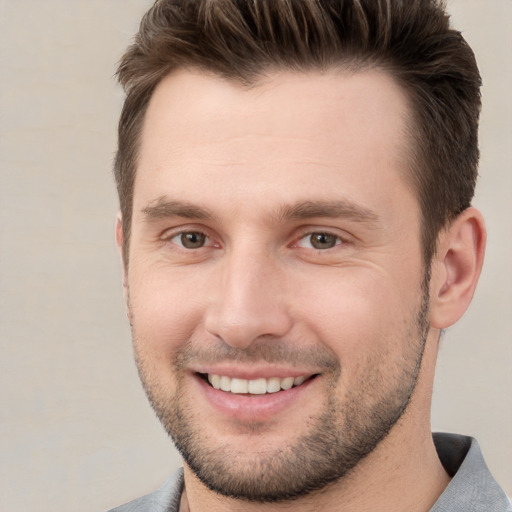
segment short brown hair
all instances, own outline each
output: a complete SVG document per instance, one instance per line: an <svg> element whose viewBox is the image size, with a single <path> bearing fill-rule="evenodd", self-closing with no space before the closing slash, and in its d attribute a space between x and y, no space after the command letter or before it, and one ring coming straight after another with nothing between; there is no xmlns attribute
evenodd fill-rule
<svg viewBox="0 0 512 512"><path fill-rule="evenodd" d="M480 89L481 81L474 54L460 33L451 28L442 0L158 0L144 16L134 42L122 57L117 74L127 94L119 123L118 149L115 164L115 175L123 220L124 254L127 263L133 199L133 191L141 129L148 104L155 87L167 74L178 68L193 67L212 72L243 84L250 84L270 68L287 69L303 72L348 66L353 69L376 66L389 72L408 95L412 110L411 178L422 212L422 245L425 264L429 263L435 251L438 233L448 223L470 205L475 188L479 155L478 144L478 120L481 106Z"/></svg>

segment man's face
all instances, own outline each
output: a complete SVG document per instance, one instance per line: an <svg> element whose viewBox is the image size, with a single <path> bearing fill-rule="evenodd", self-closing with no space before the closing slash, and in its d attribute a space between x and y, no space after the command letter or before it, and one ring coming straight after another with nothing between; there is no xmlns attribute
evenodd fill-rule
<svg viewBox="0 0 512 512"><path fill-rule="evenodd" d="M424 267L421 260L419 206L404 177L407 172L406 101L399 87L384 73L275 74L249 89L200 72L180 71L168 76L156 89L145 118L135 187L132 234L127 282L134 343L140 375L153 407L184 456L186 464L208 487L226 495L257 501L283 500L305 494L342 476L377 446L403 414L417 383L427 330L428 295L424 290Z"/></svg>

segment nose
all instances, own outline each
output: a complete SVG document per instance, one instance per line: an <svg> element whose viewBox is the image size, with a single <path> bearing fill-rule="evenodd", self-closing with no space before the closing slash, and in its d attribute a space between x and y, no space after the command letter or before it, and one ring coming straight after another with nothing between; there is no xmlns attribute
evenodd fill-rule
<svg viewBox="0 0 512 512"><path fill-rule="evenodd" d="M230 255L223 263L221 272L220 285L214 294L214 298L210 304L205 317L205 327L208 332L232 346L243 349L249 347L256 339L264 337L282 337L291 329L292 321L286 303L282 275L277 264L268 257L240 253Z"/></svg>

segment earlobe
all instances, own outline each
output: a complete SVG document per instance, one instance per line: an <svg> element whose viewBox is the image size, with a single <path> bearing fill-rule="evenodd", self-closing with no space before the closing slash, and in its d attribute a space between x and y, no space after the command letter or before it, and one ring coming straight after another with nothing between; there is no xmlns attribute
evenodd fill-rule
<svg viewBox="0 0 512 512"><path fill-rule="evenodd" d="M430 311L430 323L433 328L443 329L452 325L464 314L472 299L482 267L484 257L486 238L486 233L482 215L477 209L470 207L460 214L439 236L438 251L432 262L431 298Z"/></svg>

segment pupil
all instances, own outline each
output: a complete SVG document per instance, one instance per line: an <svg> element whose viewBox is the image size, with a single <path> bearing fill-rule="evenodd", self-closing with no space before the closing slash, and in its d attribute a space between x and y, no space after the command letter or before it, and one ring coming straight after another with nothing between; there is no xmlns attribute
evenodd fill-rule
<svg viewBox="0 0 512 512"><path fill-rule="evenodd" d="M311 236L311 242L312 246L318 249L322 249L331 248L336 245L336 236L326 233L316 233Z"/></svg>
<svg viewBox="0 0 512 512"><path fill-rule="evenodd" d="M181 236L181 241L184 247L189 248L198 248L203 246L205 239L205 235L201 233L197 232L191 232L187 233L183 233Z"/></svg>

